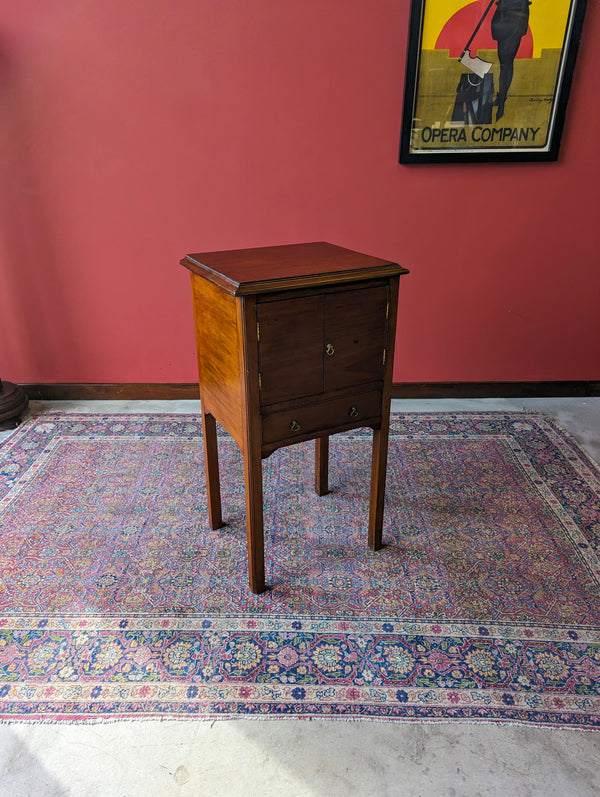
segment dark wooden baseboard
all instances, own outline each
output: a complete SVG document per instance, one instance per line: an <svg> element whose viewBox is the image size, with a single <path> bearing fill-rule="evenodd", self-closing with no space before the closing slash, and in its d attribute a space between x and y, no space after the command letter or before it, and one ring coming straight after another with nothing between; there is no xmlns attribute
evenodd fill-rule
<svg viewBox="0 0 600 797"><path fill-rule="evenodd" d="M102 383L98 384L78 383L68 384L23 384L22 387L31 400L68 400L73 401L104 400L199 400L199 384L177 383Z"/></svg>
<svg viewBox="0 0 600 797"><path fill-rule="evenodd" d="M600 381L533 381L531 382L464 382L456 383L452 382L428 383L394 383L392 389L392 398L400 399L427 398L463 399L468 398L518 398L583 397L600 396Z"/></svg>
<svg viewBox="0 0 600 797"><path fill-rule="evenodd" d="M392 399L424 399L437 398L441 399L482 398L585 397L600 396L600 381L536 381L530 382L461 382L427 383L395 383L392 388ZM31 400L74 401L97 400L197 400L199 396L197 383L138 383L72 384L23 384L22 388Z"/></svg>

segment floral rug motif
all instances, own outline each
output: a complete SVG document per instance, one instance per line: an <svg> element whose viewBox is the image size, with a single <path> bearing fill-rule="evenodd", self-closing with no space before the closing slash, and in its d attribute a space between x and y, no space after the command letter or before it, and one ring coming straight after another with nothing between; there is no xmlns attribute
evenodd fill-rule
<svg viewBox="0 0 600 797"><path fill-rule="evenodd" d="M373 553L366 547L371 431L359 430L330 438L330 494L320 498L313 492L313 448L311 442L280 450L263 462L267 593L255 597L247 587L243 466L236 444L224 432L218 437L225 527L213 532L208 526L200 417L187 415L102 415L51 413L29 420L0 445L0 720L79 720L128 718L277 716L516 722L562 727L600 729L600 469L569 436L543 415L524 413L393 414L390 440L383 550Z"/></svg>

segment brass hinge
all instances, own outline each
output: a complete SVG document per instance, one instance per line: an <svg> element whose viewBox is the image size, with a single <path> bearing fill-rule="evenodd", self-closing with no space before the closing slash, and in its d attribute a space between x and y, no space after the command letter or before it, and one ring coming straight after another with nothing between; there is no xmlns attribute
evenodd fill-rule
<svg viewBox="0 0 600 797"><path fill-rule="evenodd" d="M257 322L256 324L257 340L260 341L260 325L258 321Z"/></svg>
<svg viewBox="0 0 600 797"><path fill-rule="evenodd" d="M383 354L382 364L385 365L386 359L386 350L384 347Z"/></svg>
<svg viewBox="0 0 600 797"><path fill-rule="evenodd" d="M389 313L389 300L386 305L386 320L388 319Z"/></svg>
<svg viewBox="0 0 600 797"><path fill-rule="evenodd" d="M259 389L262 389L262 376L260 371L258 374L258 379Z"/></svg>

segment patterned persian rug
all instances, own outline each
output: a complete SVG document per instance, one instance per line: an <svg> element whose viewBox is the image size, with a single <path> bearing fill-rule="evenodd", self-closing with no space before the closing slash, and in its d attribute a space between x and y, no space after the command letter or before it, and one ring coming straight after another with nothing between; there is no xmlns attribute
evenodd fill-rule
<svg viewBox="0 0 600 797"><path fill-rule="evenodd" d="M99 415L46 414L25 423L0 447L0 720L76 720L164 717L316 717L515 722L561 727L600 728L600 514L598 466L561 430L544 416L529 414L395 414L392 419L383 550L372 554L366 544L371 433L367 430L331 438L330 494L320 499L313 491L313 444L280 450L264 462L267 593L256 597L247 588L242 460L234 442L223 432L219 442L225 528L211 532L207 520L200 419L189 415Z"/></svg>

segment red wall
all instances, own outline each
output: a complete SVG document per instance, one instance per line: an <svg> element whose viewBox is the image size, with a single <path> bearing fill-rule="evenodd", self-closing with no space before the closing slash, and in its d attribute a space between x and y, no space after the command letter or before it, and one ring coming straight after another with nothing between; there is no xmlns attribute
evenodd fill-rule
<svg viewBox="0 0 600 797"><path fill-rule="evenodd" d="M558 164L401 166L397 163L409 0L152 0L21 0L4 6L0 36L0 377L21 382L190 382L197 378L188 274L177 262L187 252L323 239L403 263L412 271L402 282L396 381L600 379L599 159L600 105L598 98L600 15L596 2L590 3Z"/></svg>

